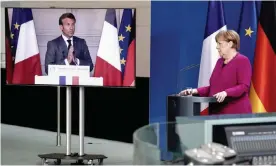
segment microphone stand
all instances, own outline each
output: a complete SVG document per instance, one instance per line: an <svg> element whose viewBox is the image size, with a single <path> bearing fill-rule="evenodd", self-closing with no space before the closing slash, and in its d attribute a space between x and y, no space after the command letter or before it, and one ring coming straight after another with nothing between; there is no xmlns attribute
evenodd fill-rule
<svg viewBox="0 0 276 166"><path fill-rule="evenodd" d="M194 64L187 66L179 70L177 78L177 89L179 92L175 94L177 94L182 90L179 90L179 83L180 73L185 72L198 67L201 65L199 64Z"/></svg>

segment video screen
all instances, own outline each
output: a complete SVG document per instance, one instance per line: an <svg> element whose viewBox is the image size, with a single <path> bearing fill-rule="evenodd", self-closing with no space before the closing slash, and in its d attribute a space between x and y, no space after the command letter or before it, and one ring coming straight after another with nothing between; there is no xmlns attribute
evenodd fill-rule
<svg viewBox="0 0 276 166"><path fill-rule="evenodd" d="M136 18L135 9L69 9L64 8L60 9L14 8L5 8L6 50L6 57L7 85L45 85L68 86L97 86L120 87L135 87L135 61L136 57L135 40Z"/></svg>

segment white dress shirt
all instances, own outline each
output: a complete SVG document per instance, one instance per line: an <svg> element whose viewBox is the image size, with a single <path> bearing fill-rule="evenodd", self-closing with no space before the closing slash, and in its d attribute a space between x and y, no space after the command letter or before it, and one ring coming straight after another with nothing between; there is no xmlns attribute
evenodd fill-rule
<svg viewBox="0 0 276 166"><path fill-rule="evenodd" d="M69 39L64 35L62 33L62 38L63 38L66 44L67 47L67 49L69 44L67 40L71 40L71 44L73 47L73 37L69 38ZM67 58L64 60L66 65L70 65L67 59ZM78 64L79 66L79 59L77 58L75 58L77 66Z"/></svg>

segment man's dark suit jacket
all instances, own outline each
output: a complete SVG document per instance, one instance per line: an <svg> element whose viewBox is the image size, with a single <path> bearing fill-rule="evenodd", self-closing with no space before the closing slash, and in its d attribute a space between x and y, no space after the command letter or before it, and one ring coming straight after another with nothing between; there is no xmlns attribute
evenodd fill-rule
<svg viewBox="0 0 276 166"><path fill-rule="evenodd" d="M48 65L52 65L50 64L57 65L65 65L65 61L63 61L67 58L68 54L68 49L66 44L62 36L60 36L55 39L52 40L47 43L47 49L45 57L45 71L48 75ZM90 66L90 71L92 71L94 66L89 52L88 47L85 40L77 37L73 36L73 42L74 52L75 58L78 58L79 60L79 65L86 66Z"/></svg>

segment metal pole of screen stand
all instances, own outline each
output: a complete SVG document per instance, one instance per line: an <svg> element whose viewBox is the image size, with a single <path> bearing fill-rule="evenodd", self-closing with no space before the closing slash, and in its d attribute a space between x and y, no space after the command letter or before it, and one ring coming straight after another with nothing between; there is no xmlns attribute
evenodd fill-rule
<svg viewBox="0 0 276 166"><path fill-rule="evenodd" d="M60 86L58 86L57 89L57 135L56 142L56 146L61 146L61 141L60 126Z"/></svg>
<svg viewBox="0 0 276 166"><path fill-rule="evenodd" d="M68 86L66 88L66 147L67 145L66 155L71 155L71 88L72 87Z"/></svg>
<svg viewBox="0 0 276 166"><path fill-rule="evenodd" d="M103 164L103 160L108 157L105 156L100 154L84 154L84 146L85 122L85 90L83 86L80 86L79 89L79 147L80 145L79 152L79 157L81 158L85 156L87 156L86 157L88 161L88 165L95 165L93 162L93 160L98 160L98 164L101 165Z"/></svg>
<svg viewBox="0 0 276 166"><path fill-rule="evenodd" d="M84 87L79 87L79 139L80 143L79 156L83 156L84 154ZM66 103L67 107L66 114L66 125L67 143L67 150L66 155L71 155L71 87L67 87L67 99Z"/></svg>
<svg viewBox="0 0 276 166"><path fill-rule="evenodd" d="M84 87L79 87L79 139L80 143L79 156L83 156L84 154L84 130L85 132L84 126L85 122L83 121L85 120L84 117L84 109L85 101L84 103L85 98L84 91Z"/></svg>

